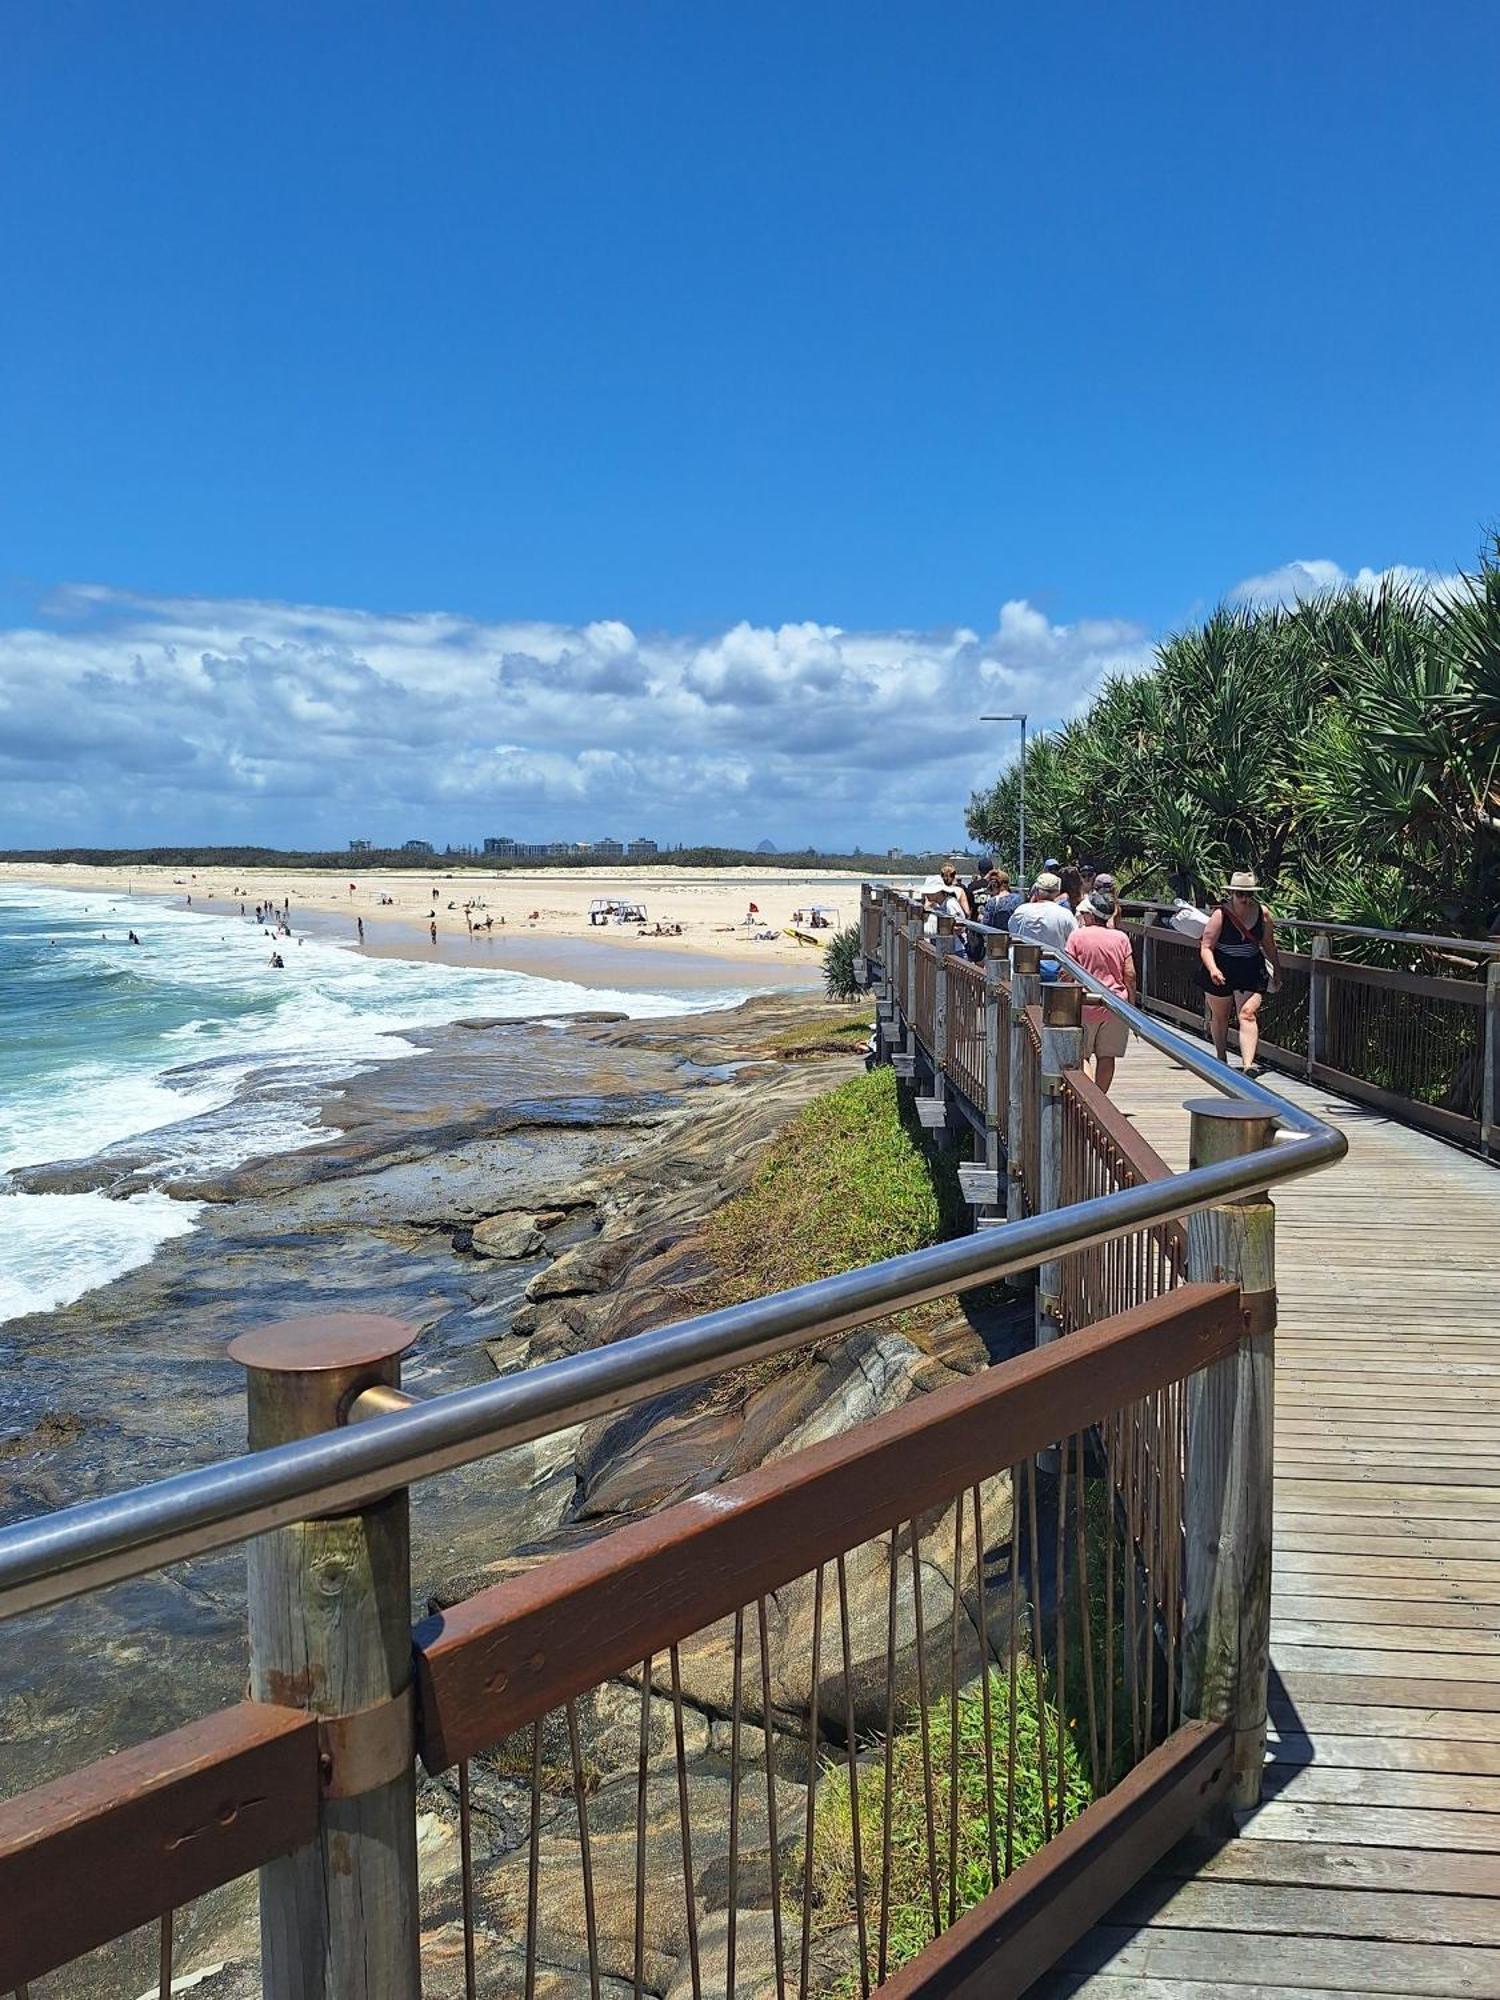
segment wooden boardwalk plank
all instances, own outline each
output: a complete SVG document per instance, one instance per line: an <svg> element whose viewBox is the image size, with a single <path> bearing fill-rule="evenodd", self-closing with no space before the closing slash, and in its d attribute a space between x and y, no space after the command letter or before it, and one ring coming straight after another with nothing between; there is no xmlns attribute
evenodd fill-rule
<svg viewBox="0 0 1500 2000"><path fill-rule="evenodd" d="M1272 1087L1342 1126L1351 1146L1341 1168L1278 1192L1275 1535L1270 1732L1265 1799L1229 1843L1185 1842L1036 1988L1029 2000L1343 2000L1353 1995L1500 1995L1500 1280L1500 1177L1489 1164L1316 1089L1271 1077ZM1114 1100L1174 1170L1185 1166L1187 1125L1180 1106L1198 1087L1166 1059L1137 1045L1119 1068ZM1436 1245L1467 1246L1471 1255L1434 1256Z"/></svg>
<svg viewBox="0 0 1500 2000"><path fill-rule="evenodd" d="M1168 1927L1101 1924L1062 1959L1060 1971L1103 1972L1132 1978L1171 1977L1217 1982L1217 1989L1252 1966L1263 1981L1363 1995L1418 1994L1444 2000L1451 1996L1492 1996L1500 1992L1500 1949L1458 1944L1408 1944L1397 1941L1248 1934L1217 1930L1183 1931Z"/></svg>

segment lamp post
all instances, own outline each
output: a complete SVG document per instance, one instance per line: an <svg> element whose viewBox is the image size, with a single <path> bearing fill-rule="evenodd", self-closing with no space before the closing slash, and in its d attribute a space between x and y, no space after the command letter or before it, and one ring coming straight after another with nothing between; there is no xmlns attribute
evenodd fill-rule
<svg viewBox="0 0 1500 2000"><path fill-rule="evenodd" d="M1006 722L1015 721L1020 724L1021 752L1019 775L1018 822L1018 886L1024 894L1027 886L1025 853L1026 845L1025 789L1026 779L1026 736L1028 715L1025 711L982 716L978 718L983 722Z"/></svg>

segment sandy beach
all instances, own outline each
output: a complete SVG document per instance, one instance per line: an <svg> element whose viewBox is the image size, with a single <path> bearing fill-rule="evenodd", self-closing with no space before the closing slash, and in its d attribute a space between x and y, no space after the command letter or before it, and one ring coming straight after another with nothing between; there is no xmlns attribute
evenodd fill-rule
<svg viewBox="0 0 1500 2000"><path fill-rule="evenodd" d="M0 880L74 890L144 894L220 915L289 903L292 927L354 944L364 926L363 948L372 954L467 965L494 965L544 976L627 985L685 981L746 985L751 975L775 986L816 981L821 952L787 934L796 913L816 903L836 912L839 926L858 920L860 879L772 868L707 871L663 866L605 872L548 869L506 872L456 868L371 873L283 868L235 870L0 862ZM590 904L608 898L631 898L645 905L646 924L590 924Z"/></svg>

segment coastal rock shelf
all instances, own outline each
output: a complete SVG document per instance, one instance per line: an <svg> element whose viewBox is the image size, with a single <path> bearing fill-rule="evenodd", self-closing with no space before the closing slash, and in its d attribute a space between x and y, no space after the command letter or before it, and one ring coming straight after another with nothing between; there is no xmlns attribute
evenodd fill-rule
<svg viewBox="0 0 1500 2000"><path fill-rule="evenodd" d="M712 1274L709 1221L750 1182L767 1146L802 1107L858 1069L847 1042L823 1044L821 1004L799 995L671 1020L470 1024L424 1033L424 1052L350 1077L324 1104L327 1140L184 1188L205 1203L197 1229L165 1246L153 1262L65 1309L2 1329L7 1444L0 1452L0 1515L17 1516L241 1450L243 1383L223 1350L244 1328L318 1307L395 1314L420 1330L405 1375L416 1394L432 1394L665 1323L697 1308ZM965 1318L911 1336L884 1324L765 1373L663 1397L418 1487L413 1494L413 1567L421 1597L436 1608L653 1508L845 1429L987 1364L986 1342ZM234 1550L13 1627L0 1728L13 1747L5 1781L16 1788L235 1697L243 1678L243 1555ZM590 1694L580 1713L609 1991L627 1992L641 1688L626 1677ZM681 1649L684 1725L705 1936L723 1917L732 1635L716 1625ZM472 1767L475 1868L488 1918L480 1941L486 1991L520 1990L513 1917L525 1898L526 1775L504 1745ZM805 1800L809 1580L772 1606L773 1641L788 1664L773 1686L771 1714L745 1714L744 1749L774 1759L784 1851ZM548 1869L538 1993L583 1994L575 1806L561 1782L547 1804ZM240 1883L183 1916L178 1965L204 1971L203 2000L235 2000L254 1991L254 1885ZM461 1951L450 1964L441 1940L457 1933L457 1809L451 1778L425 1782L421 1810L429 1988L462 1991ZM872 1547L850 1561L851 1697L863 1728L883 1679L890 1578L885 1550ZM946 1573L940 1522L923 1547L923 1593L930 1632L959 1625L954 1654L970 1674L1006 1636L979 1623L977 1575ZM753 1978L774 1879L766 1827L742 1817L738 1903L746 1978ZM647 1986L674 1993L689 1974L680 1900L648 1903ZM910 1564L898 1573L897 1687L915 1697ZM816 1707L832 1751L844 1730L845 1684L825 1660ZM652 1672L651 1757L672 1766L672 1691ZM647 1844L678 1839L676 1804L666 1783L653 1804ZM1003 1479L984 1498L997 1539L1005 1535L1010 1495ZM122 1990L112 1975L78 1969L77 1994ZM152 1974L144 1959L127 1973L144 1990ZM550 1743L543 1756L565 1766L568 1746ZM171 1676L143 1671L165 1650Z"/></svg>

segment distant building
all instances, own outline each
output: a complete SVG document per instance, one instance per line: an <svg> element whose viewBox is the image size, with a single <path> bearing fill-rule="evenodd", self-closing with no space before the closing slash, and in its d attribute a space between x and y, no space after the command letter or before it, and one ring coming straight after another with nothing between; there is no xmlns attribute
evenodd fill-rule
<svg viewBox="0 0 1500 2000"><path fill-rule="evenodd" d="M593 843L593 853L602 858L622 858L625 852L624 845L618 840L607 837Z"/></svg>
<svg viewBox="0 0 1500 2000"><path fill-rule="evenodd" d="M348 850L352 853L368 853L373 851L373 843L367 839L351 839L348 844Z"/></svg>
<svg viewBox="0 0 1500 2000"><path fill-rule="evenodd" d="M642 860L656 857L659 851L657 843L652 839L638 838L629 843L627 851L628 857L634 860Z"/></svg>
<svg viewBox="0 0 1500 2000"><path fill-rule="evenodd" d="M774 843L768 839L763 839L757 843L755 852L764 855L774 854L778 851Z"/></svg>
<svg viewBox="0 0 1500 2000"><path fill-rule="evenodd" d="M556 841L546 844L546 853L549 858L566 858L575 851L573 844L566 841Z"/></svg>
<svg viewBox="0 0 1500 2000"><path fill-rule="evenodd" d="M486 837L483 842L483 851L486 856L509 858L517 853L517 843L509 837Z"/></svg>
<svg viewBox="0 0 1500 2000"><path fill-rule="evenodd" d="M416 855L433 855L435 851L433 844L429 841L421 839L409 839L402 844L401 852Z"/></svg>

